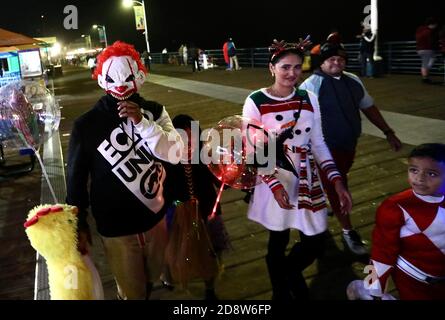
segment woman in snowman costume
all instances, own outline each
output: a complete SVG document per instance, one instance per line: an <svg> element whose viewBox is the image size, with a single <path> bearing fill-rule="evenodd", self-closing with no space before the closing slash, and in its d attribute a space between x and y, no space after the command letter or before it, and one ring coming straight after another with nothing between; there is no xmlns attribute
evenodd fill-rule
<svg viewBox="0 0 445 320"><path fill-rule="evenodd" d="M248 96L243 107L243 116L261 122L267 131L277 132L277 167L274 174L263 177L263 183L255 187L248 209L248 218L262 225L270 231L266 261L273 291L273 300L308 299L308 288L302 273L304 269L314 262L324 251L324 240L327 227L327 213L326 202L319 176L318 170L323 170L334 184L341 201L343 214L348 214L352 206L351 197L344 184L324 140L322 132L319 105L317 99L312 92L294 89L301 76L306 40L297 44L275 41L270 48L269 69L275 81L270 87L259 89ZM289 242L291 228L299 231L300 241L293 246L287 256L286 249Z"/></svg>

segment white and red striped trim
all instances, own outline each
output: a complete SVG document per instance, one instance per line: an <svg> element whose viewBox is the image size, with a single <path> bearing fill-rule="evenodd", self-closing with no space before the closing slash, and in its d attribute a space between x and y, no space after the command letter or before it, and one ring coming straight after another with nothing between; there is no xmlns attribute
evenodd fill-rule
<svg viewBox="0 0 445 320"><path fill-rule="evenodd" d="M341 180L342 179L340 174L338 170L337 169L335 162L332 160L327 160L323 162L320 165L321 170L324 172L330 182L333 183L337 180Z"/></svg>
<svg viewBox="0 0 445 320"><path fill-rule="evenodd" d="M298 100L291 100L293 101L282 102L274 104L261 104L259 108L261 115L264 115L270 113L274 113L287 111L298 110L299 108L300 101ZM312 106L306 102L302 102L302 110L306 110L311 112L315 112Z"/></svg>
<svg viewBox="0 0 445 320"><path fill-rule="evenodd" d="M272 175L268 175L270 176L263 176L263 181L268 185L272 192L273 192L282 188L283 188L283 186L279 180L274 176Z"/></svg>

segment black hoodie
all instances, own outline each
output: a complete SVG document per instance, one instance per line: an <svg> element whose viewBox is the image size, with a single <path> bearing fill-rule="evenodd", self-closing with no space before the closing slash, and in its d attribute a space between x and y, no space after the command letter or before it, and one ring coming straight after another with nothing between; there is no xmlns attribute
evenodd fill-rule
<svg viewBox="0 0 445 320"><path fill-rule="evenodd" d="M136 93L129 99L141 107L145 119L135 127L129 119L119 117L117 106L118 100L109 95L102 97L93 108L75 121L70 138L68 162L67 187L67 203L79 207L79 228L86 226L87 209L91 204L91 210L96 222L98 231L102 236L115 237L145 232L158 223L164 215L163 185L165 178L165 171L161 160L168 160L167 154L170 147L182 148L180 140L172 141L167 139L168 133L177 134L164 107L156 102L145 100ZM88 181L90 181L90 187L88 193Z"/></svg>

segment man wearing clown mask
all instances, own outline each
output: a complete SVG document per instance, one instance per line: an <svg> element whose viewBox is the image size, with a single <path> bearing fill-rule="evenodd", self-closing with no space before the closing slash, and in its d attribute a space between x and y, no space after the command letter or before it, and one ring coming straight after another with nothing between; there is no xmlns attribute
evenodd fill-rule
<svg viewBox="0 0 445 320"><path fill-rule="evenodd" d="M118 299L149 299L152 283L158 279L162 268L167 235L164 218L165 206L163 195L163 186L166 174L162 162L178 163L183 149L183 142L175 129L165 108L157 102L144 100L138 93L145 80L147 72L133 46L118 41L104 50L98 57L97 67L94 76L106 93L91 110L79 117L73 125L69 148L67 186L67 203L79 207L79 250L84 253L88 251L89 230L87 222L87 209L91 204L91 211L103 243L108 262L118 287Z"/></svg>

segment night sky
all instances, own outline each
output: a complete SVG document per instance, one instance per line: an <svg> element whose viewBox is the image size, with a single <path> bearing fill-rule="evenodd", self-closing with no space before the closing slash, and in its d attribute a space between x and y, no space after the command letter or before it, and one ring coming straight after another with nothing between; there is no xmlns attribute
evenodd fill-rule
<svg viewBox="0 0 445 320"><path fill-rule="evenodd" d="M151 51L158 52L166 46L170 52L176 50L182 42L193 43L204 49L219 49L228 36L232 36L237 47L261 47L268 46L274 38L292 40L310 33L314 42L322 41L333 27L341 32L344 42L356 41L354 37L360 30L359 23L366 16L362 11L369 0L306 1L290 0L273 1L229 0L224 1L182 0L146 0ZM139 51L145 49L145 39L141 31L135 29L133 9L124 9L121 4L122 0L36 1L11 1L3 0L2 5L2 17L0 21L0 27L34 37L45 36L57 36L59 41L65 43L80 38L81 34L91 34L93 38L97 37L97 31L90 28L94 24L106 25L108 41L122 40L134 44ZM402 0L380 0L380 40L413 40L416 27L428 16L435 15L441 22L445 22L445 0L428 0L416 1L416 5ZM75 5L79 12L79 30L64 30L63 25L64 15L63 8L70 4Z"/></svg>

